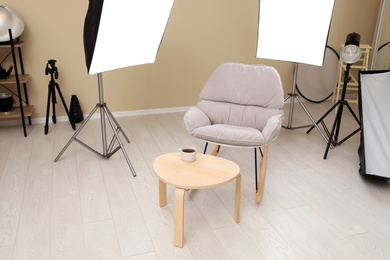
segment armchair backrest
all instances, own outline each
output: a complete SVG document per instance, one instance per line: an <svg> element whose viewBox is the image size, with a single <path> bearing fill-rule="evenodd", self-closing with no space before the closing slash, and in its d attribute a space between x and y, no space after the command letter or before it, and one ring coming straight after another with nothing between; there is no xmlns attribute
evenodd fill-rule
<svg viewBox="0 0 390 260"><path fill-rule="evenodd" d="M209 118L212 124L225 124L250 127L262 130L266 124L269 118L275 115L283 115L284 97L282 83L279 75L275 68L264 65L252 65L236 63L224 63L215 70L206 83L200 95L200 100L197 105Z"/></svg>

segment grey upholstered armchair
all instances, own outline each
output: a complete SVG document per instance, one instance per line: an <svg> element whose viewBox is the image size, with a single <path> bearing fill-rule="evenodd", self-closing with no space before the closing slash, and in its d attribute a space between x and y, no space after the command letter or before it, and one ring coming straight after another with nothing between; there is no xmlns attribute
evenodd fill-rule
<svg viewBox="0 0 390 260"><path fill-rule="evenodd" d="M200 95L200 100L196 106L189 109L184 116L184 121L187 131L194 137L206 142L204 153L206 153L208 142L218 144L212 154L216 156L221 145L254 148L255 158L256 202L260 202L263 192L267 164L268 146L279 134L282 124L284 101L283 89L279 74L273 67L262 65L253 65L234 63L226 63L219 66L207 81ZM257 148L262 156L259 185L257 179Z"/></svg>

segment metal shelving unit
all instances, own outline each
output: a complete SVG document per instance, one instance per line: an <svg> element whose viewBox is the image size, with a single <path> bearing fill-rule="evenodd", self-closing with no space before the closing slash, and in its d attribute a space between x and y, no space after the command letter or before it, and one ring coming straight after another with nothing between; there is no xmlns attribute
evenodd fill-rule
<svg viewBox="0 0 390 260"><path fill-rule="evenodd" d="M24 136L27 137L26 124L25 120L28 119L29 125L31 125L31 117L33 110L33 106L29 104L27 89L27 83L30 76L24 72L22 53L21 49L24 43L24 42L19 40L19 38L13 41L12 32L9 28L9 33L10 41L5 43L0 44L0 48L10 48L12 56L14 70L14 74L4 79L0 79L0 86L8 90L17 97L18 105L13 107L12 111L6 112L0 112L0 120L9 120L16 119L20 118L22 122L23 128ZM8 86L16 85L17 93L14 93ZM18 70L20 65L20 71Z"/></svg>

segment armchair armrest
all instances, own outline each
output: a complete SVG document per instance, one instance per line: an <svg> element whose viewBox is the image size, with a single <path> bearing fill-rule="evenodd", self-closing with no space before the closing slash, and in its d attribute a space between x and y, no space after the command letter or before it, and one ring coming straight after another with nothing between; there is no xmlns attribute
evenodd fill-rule
<svg viewBox="0 0 390 260"><path fill-rule="evenodd" d="M267 143L270 143L271 142L279 135L282 124L283 115L276 115L268 119L267 123L264 128L262 132L265 139Z"/></svg>
<svg viewBox="0 0 390 260"><path fill-rule="evenodd" d="M191 107L185 114L183 120L184 118L184 123L186 128L188 132L192 135L194 129L204 126L211 125L211 123L209 119L205 113L203 111L196 107Z"/></svg>

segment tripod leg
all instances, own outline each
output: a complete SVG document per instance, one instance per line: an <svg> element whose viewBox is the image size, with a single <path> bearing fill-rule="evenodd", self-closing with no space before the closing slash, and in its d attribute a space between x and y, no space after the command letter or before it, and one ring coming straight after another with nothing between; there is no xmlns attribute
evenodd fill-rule
<svg viewBox="0 0 390 260"><path fill-rule="evenodd" d="M327 116L339 103L337 102L321 117L316 123L317 125L324 120ZM306 132L307 134L311 132L311 130L315 127L314 125Z"/></svg>
<svg viewBox="0 0 390 260"><path fill-rule="evenodd" d="M47 102L46 119L44 129L44 134L47 135L49 127L48 122L49 124L49 119L50 105L51 89L49 84L48 89L48 97Z"/></svg>
<svg viewBox="0 0 390 260"><path fill-rule="evenodd" d="M118 129L122 134L125 138L128 143L130 143L130 141L126 134L125 133L122 129L119 124L115 118L112 114L110 110L109 110L107 106L105 106L105 110L106 112L114 122Z"/></svg>
<svg viewBox="0 0 390 260"><path fill-rule="evenodd" d="M296 87L296 83L298 71L298 63L295 63L294 68L293 81L292 92L287 95L291 98L290 103L290 107L288 120L288 124L286 128L287 129L293 129L292 126L293 113L294 105L294 100L297 96L295 93ZM287 99L286 97L285 102Z"/></svg>
<svg viewBox="0 0 390 260"><path fill-rule="evenodd" d="M360 125L361 126L360 122L358 118L352 109L347 101L345 101L345 105L346 105L350 112L353 116L356 122L358 123L359 127L360 128L358 128L343 139L341 141L340 140L338 144L341 144L347 140L361 130L361 129Z"/></svg>
<svg viewBox="0 0 390 260"><path fill-rule="evenodd" d="M326 137L318 126L314 119L304 105L301 100L297 97L296 98L298 102L304 110L307 115L313 124L313 125L318 131L325 141L327 142L327 138Z"/></svg>
<svg viewBox="0 0 390 260"><path fill-rule="evenodd" d="M328 152L330 147L330 145L332 141L334 131L335 127L335 125L334 125L333 125L329 139L327 145L323 158L324 159L328 158L327 157ZM335 124L337 122L333 123Z"/></svg>
<svg viewBox="0 0 390 260"><path fill-rule="evenodd" d="M324 155L323 159L326 159L327 157L328 152L331 144L333 140L333 137L335 133L336 128L339 129L339 126L341 121L342 109L343 104L342 102L338 102L339 106L340 105L337 111L337 112L332 128L327 145ZM334 145L337 145L335 142Z"/></svg>
<svg viewBox="0 0 390 260"><path fill-rule="evenodd" d="M52 120L55 125L56 122L56 117L55 104L57 103L56 98L55 90L54 85L54 83L51 83L50 85L52 96L52 109L53 111Z"/></svg>
<svg viewBox="0 0 390 260"><path fill-rule="evenodd" d="M334 141L334 144L337 145L338 145L338 140L339 134L341 123L342 118L343 108L346 103L346 101L342 101L341 103L340 101L340 106L337 112L338 116L337 121L338 119L338 122L336 126Z"/></svg>
<svg viewBox="0 0 390 260"><path fill-rule="evenodd" d="M288 124L286 128L288 129L292 129L293 112L294 108L294 99L296 96L296 95L292 93L288 93L288 97L290 97L291 98L290 103L290 107L288 120ZM285 100L286 102L288 98L286 98Z"/></svg>
<svg viewBox="0 0 390 260"><path fill-rule="evenodd" d="M346 105L350 112L353 116L355 120L359 125L360 127L360 121L350 106L348 102L346 102Z"/></svg>
<svg viewBox="0 0 390 260"><path fill-rule="evenodd" d="M59 94L65 110L71 125L74 131L76 129L75 124L73 121L73 119L71 117L65 101L63 96L59 87L59 85L60 84L56 83L55 86Z"/></svg>
<svg viewBox="0 0 390 260"><path fill-rule="evenodd" d="M117 131L116 132L116 127L118 127L117 123L116 125L116 120L112 117L110 115L106 106L103 107L103 108L107 116L107 118L117 140L119 144L125 158L127 162L134 177L136 177L136 173L133 167L127 154L123 144L121 140Z"/></svg>
<svg viewBox="0 0 390 260"><path fill-rule="evenodd" d="M82 125L79 127L71 138L61 151L54 160L56 163L62 155L73 141L74 141L79 133L87 123L91 117L92 117L99 106L97 104L94 109L91 112L88 117L84 120ZM90 149L91 151L93 150L91 149ZM86 145L85 147L87 147Z"/></svg>

